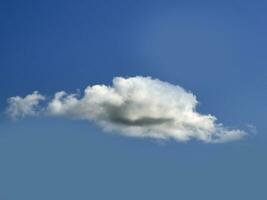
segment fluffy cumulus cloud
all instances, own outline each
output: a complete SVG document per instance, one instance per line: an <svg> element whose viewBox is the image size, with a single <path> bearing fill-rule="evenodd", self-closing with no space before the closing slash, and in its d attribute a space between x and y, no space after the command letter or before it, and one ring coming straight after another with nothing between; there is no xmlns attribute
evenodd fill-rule
<svg viewBox="0 0 267 200"><path fill-rule="evenodd" d="M98 85L88 86L85 90L83 95L73 94L68 94L63 91L58 92L49 100L45 101L45 97L37 92L24 97L13 97L9 98L7 112L12 118L24 117L28 115L45 115L87 120L93 121L100 125L107 131L113 131L127 136L144 138L167 139L173 139L179 141L187 141L191 139L197 139L207 143L215 143L226 142L240 139L246 135L244 131L236 129L230 129L216 122L216 116L200 114L195 110L198 103L196 96L179 86L148 77L137 76L129 78L115 77L112 86L102 85ZM39 106L43 100L43 106Z"/></svg>
<svg viewBox="0 0 267 200"><path fill-rule="evenodd" d="M24 97L20 97L18 96L9 98L8 101L9 106L7 109L7 114L13 119L21 117L37 115L38 114L40 110L39 105L40 101L46 100L44 99L46 98L42 95L41 95L36 91Z"/></svg>

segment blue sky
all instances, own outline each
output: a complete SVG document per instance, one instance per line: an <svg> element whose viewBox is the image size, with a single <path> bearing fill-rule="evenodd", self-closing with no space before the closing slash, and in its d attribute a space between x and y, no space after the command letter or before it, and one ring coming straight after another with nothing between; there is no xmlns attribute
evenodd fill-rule
<svg viewBox="0 0 267 200"><path fill-rule="evenodd" d="M4 1L0 1L0 108L1 112L0 123L0 199L16 200L21 199L154 199L266 199L267 161L266 157L267 149L266 121L267 107L267 71L266 66L267 38L266 13L267 5L265 1L226 1L222 2L208 1L199 2L195 1L68 1ZM185 88L197 96L199 102L197 112L215 115L220 122L230 127L249 131L249 135L243 140L220 144L207 144L197 141L183 143L172 140L161 142L150 139L138 139L105 132L95 124L85 121L45 117L31 117L15 121L10 120L4 113L7 106L7 99L12 96L25 96L35 90L49 96L60 90L72 93L94 84L111 84L114 76L128 77L137 75L154 77ZM254 135L247 127L250 123L258 129Z"/></svg>

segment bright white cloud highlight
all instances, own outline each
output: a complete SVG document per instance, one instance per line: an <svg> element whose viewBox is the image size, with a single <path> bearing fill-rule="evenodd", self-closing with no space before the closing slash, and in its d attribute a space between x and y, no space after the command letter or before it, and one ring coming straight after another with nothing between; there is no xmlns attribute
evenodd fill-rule
<svg viewBox="0 0 267 200"><path fill-rule="evenodd" d="M244 131L236 129L229 129L216 122L216 116L200 114L195 110L198 102L195 96L191 93L179 86L148 77L137 76L129 78L115 77L112 86L101 85L87 86L82 97L76 94L68 94L63 91L56 93L52 99L48 101L44 107L40 107L40 101L45 100L45 97L36 92L25 97L13 97L9 98L7 112L12 118L24 117L28 115L35 115L40 114L52 116L59 116L94 121L108 131L114 131L122 134L128 136L145 138L146 137L158 139L174 139L178 141L187 141L191 139L197 139L207 143L215 143L226 142L240 139L246 135Z"/></svg>

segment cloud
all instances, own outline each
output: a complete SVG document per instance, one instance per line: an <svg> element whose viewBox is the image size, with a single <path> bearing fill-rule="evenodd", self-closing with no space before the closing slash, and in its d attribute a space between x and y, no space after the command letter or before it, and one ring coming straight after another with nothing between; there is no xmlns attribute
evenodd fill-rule
<svg viewBox="0 0 267 200"><path fill-rule="evenodd" d="M192 139L196 139L208 143L218 143L239 140L245 136L246 132L236 129L230 129L216 122L216 117L209 114L207 115L201 114L196 111L196 107L198 103L195 95L179 86L148 77L137 76L129 78L115 77L112 86L98 85L88 86L81 97L77 94L68 94L63 91L57 92L52 99L48 100L45 106L40 106L40 102L45 100L45 97L36 92L25 97L13 97L9 98L7 112L12 118L24 117L28 115L43 115L63 117L94 121L106 130L116 132L127 136L144 138L167 139L173 139L179 141L187 141Z"/></svg>
<svg viewBox="0 0 267 200"><path fill-rule="evenodd" d="M8 105L7 111L6 111L9 116L14 119L17 118L28 116L33 116L38 114L40 110L39 106L40 102L41 101L45 100L45 97L41 95L36 91L31 94L28 95L23 98L18 96L9 98L8 101L9 107Z"/></svg>

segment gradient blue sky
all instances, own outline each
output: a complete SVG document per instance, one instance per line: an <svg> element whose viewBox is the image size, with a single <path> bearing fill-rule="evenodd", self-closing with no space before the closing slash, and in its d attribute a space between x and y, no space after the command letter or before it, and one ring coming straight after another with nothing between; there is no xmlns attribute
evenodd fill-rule
<svg viewBox="0 0 267 200"><path fill-rule="evenodd" d="M258 0L254 1L163 1L154 0L138 1L98 1L12 1L0 0L0 108L1 112L0 123L0 199L4 200L113 199L199 199L214 200L236 199L249 200L253 199L262 200L267 199L266 187L267 183L267 68L267 2ZM7 97L28 94L35 90L49 95L62 89L72 93L91 84L110 84L113 76L134 76L136 75L150 76L182 86L196 94L200 102L198 112L214 114L223 123L234 128L247 129L248 123L257 127L257 134L251 134L244 140L230 143L209 145L194 141L185 144L172 141L160 143L156 141L129 138L103 132L100 128L89 122L50 118L28 118L17 121L10 121L4 114Z"/></svg>

